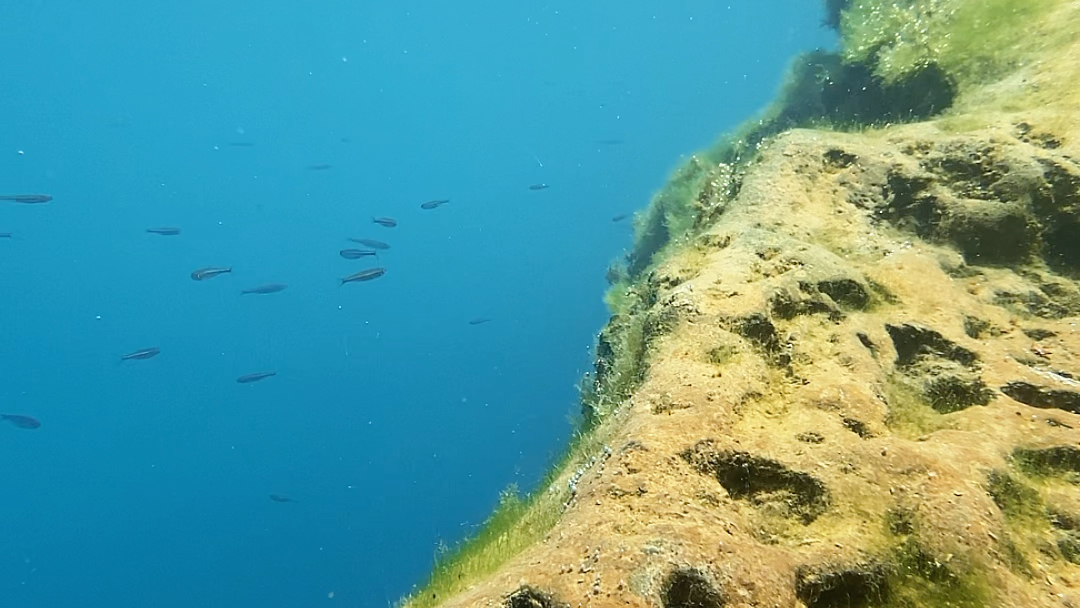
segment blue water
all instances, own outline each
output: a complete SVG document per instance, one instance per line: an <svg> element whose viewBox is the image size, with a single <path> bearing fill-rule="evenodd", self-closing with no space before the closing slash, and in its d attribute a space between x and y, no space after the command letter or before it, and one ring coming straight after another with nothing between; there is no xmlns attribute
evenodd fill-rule
<svg viewBox="0 0 1080 608"><path fill-rule="evenodd" d="M0 193L48 193L56 198L46 205L0 204L0 273L0 412L36 417L40 430L0 424L0 608L384 606L408 592L429 571L438 542L452 544L475 529L510 483L529 489L567 441L577 408L575 383L591 364L589 348L604 319L605 266L629 246L629 222L613 223L610 217L642 208L683 155L705 146L772 98L787 62L799 51L833 44L815 1L719 2L709 0L517 4L505 2L308 2L196 0L180 3L7 0L0 5ZM376 261L340 259L347 237L376 238L392 244ZM387 274L371 282L339 285L341 276L378 263ZM196 283L190 271L210 265L232 266L232 274ZM289 284L281 294L240 296L238 291L272 281ZM162 351L156 358L119 362L123 354L153 345ZM260 370L278 374L260 382L238 385L235 377ZM181 236L147 235L147 226L181 226ZM375 226L372 215L395 216L397 228ZM426 212L418 204L442 197L451 203ZM271 492L296 502L273 502Z"/></svg>

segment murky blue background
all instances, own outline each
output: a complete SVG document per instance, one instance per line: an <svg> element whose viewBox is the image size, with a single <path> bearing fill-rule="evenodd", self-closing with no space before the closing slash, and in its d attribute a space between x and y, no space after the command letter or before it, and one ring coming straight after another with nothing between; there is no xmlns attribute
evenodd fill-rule
<svg viewBox="0 0 1080 608"><path fill-rule="evenodd" d="M482 521L508 483L530 488L565 444L577 409L575 383L590 366L589 348L604 320L604 268L629 245L629 222L612 223L611 216L640 209L684 156L764 106L796 51L832 44L817 3L805 0L581 2L199 1L176 3L7 0L0 5L0 193L51 193L50 205L0 204L0 265L0 412L36 416L44 426L33 431L0 424L0 603L4 608L380 606L397 600L428 573L438 542L455 543ZM339 286L338 278L373 263L339 258L349 236L384 239L393 247L379 258L388 273L374 282ZM195 283L188 273L205 265L232 266L233 274ZM286 292L242 297L238 290L268 282L288 283ZM119 363L119 355L151 345L162 349L155 359ZM279 374L260 383L239 385L236 376L266 369ZM155 225L179 225L179 238L146 234ZM390 230L370 223L373 215L394 215L401 225ZM421 201L452 198L438 210L422 211ZM288 495L295 503L272 503L269 493Z"/></svg>

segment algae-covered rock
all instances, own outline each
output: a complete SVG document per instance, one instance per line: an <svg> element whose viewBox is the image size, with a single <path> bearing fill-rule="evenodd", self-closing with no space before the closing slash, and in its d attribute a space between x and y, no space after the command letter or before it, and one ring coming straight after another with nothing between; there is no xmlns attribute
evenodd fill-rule
<svg viewBox="0 0 1080 608"><path fill-rule="evenodd" d="M842 49L803 57L773 107L685 164L639 216L634 251L616 266L608 299L613 315L597 342L595 371L583 383L583 425L567 455L533 496L507 497L482 533L441 562L429 585L407 600L410 606L869 607L1080 607L1080 183L1080 0L826 0L826 23L841 30Z"/></svg>

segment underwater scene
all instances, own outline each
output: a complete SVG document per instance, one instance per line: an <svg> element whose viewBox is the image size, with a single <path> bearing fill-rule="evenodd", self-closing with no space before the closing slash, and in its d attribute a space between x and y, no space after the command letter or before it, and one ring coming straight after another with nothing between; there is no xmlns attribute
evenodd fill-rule
<svg viewBox="0 0 1080 608"><path fill-rule="evenodd" d="M0 414L0 607L13 608L76 606L386 606L423 583L441 552L475 534L508 488L530 492L564 451L580 418L579 387L605 320L606 267L631 244L632 219L681 158L768 102L795 53L834 43L818 5L792 0L759 7L701 1L565 4L338 2L85 3L62 0L14 0L0 4L6 59L0 63L0 277Z"/></svg>
<svg viewBox="0 0 1080 608"><path fill-rule="evenodd" d="M7 60L0 63L0 519L0 608L108 607L681 608L1080 608L1080 0L776 0L542 4L394 2L91 4L60 0L10 0L0 5Z"/></svg>

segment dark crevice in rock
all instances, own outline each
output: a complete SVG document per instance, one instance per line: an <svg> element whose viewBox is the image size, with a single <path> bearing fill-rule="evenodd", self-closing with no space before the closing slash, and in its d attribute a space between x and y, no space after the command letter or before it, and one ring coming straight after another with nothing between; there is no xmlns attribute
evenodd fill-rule
<svg viewBox="0 0 1080 608"><path fill-rule="evenodd" d="M1080 313L1080 301L1071 294L1063 294L1065 298L1053 298L1045 290L1041 288L1037 291L1031 290L1021 293L1002 290L995 291L993 303L1020 314L1029 314L1036 317L1047 319L1059 319ZM1050 288L1054 292L1061 293L1061 290Z"/></svg>
<svg viewBox="0 0 1080 608"><path fill-rule="evenodd" d="M1050 512L1050 522L1055 532L1057 546L1064 559L1074 564L1080 565L1080 517L1060 512Z"/></svg>
<svg viewBox="0 0 1080 608"><path fill-rule="evenodd" d="M1030 406L1042 409L1058 409L1074 413L1080 414L1080 392L1062 389L1053 389L1022 381L1012 381L1001 387L1001 392L1013 399Z"/></svg>
<svg viewBox="0 0 1080 608"><path fill-rule="evenodd" d="M509 595L504 603L504 608L568 608L569 604L559 601L552 595L530 586L523 586L518 589Z"/></svg>
<svg viewBox="0 0 1080 608"><path fill-rule="evenodd" d="M827 166L837 169L841 169L846 168L855 163L858 159L857 155L846 152L838 148L831 148L824 153L823 157Z"/></svg>
<svg viewBox="0 0 1080 608"><path fill-rule="evenodd" d="M771 504L780 507L787 515L795 517L808 524L818 517L828 506L828 491L821 481L805 473L794 471L776 461L756 456L749 453L729 450L716 450L714 440L704 440L679 455L701 473L715 477L732 498L748 500L757 505Z"/></svg>
<svg viewBox="0 0 1080 608"><path fill-rule="evenodd" d="M842 420L843 425L852 432L865 439L872 438L873 434L866 423L854 418L844 417Z"/></svg>
<svg viewBox="0 0 1080 608"><path fill-rule="evenodd" d="M1043 225L1044 256L1048 264L1059 270L1074 273L1080 271L1080 168L1046 158L1036 158L1042 169L1045 185L1034 193L1032 204Z"/></svg>
<svg viewBox="0 0 1080 608"><path fill-rule="evenodd" d="M953 361L967 367L973 366L978 359L975 353L954 343L932 329L916 326L911 324L897 325L886 324L886 328L894 344L897 353L896 366L901 367L909 366L926 357L933 356Z"/></svg>
<svg viewBox="0 0 1080 608"><path fill-rule="evenodd" d="M803 566L797 568L795 575L795 586L796 596L809 608L867 608L880 605L888 599L889 582L888 570L885 566L878 564L863 564L845 570L835 571L821 571L811 567Z"/></svg>
<svg viewBox="0 0 1080 608"><path fill-rule="evenodd" d="M661 595L663 608L722 608L726 603L714 584L710 582L706 576L696 569L678 569L670 574L664 582Z"/></svg>
<svg viewBox="0 0 1080 608"><path fill-rule="evenodd" d="M945 374L927 379L924 389L925 394L931 406L940 413L944 414L962 410L975 405L985 406L992 400L994 393L980 377L967 377L963 374L956 375Z"/></svg>
<svg viewBox="0 0 1080 608"><path fill-rule="evenodd" d="M863 332L857 332L856 335L861 344L870 351L872 355L876 357L877 353L877 347L867 334Z"/></svg>
<svg viewBox="0 0 1080 608"><path fill-rule="evenodd" d="M921 237L927 238L932 235L933 227L939 224L944 212L938 199L928 192L933 182L932 175L910 175L894 170L887 175L885 191L881 195L886 204L880 213L882 217L904 229L910 230Z"/></svg>
<svg viewBox="0 0 1080 608"><path fill-rule="evenodd" d="M1000 332L995 333L996 331L990 322L973 316L964 315L963 324L964 331L967 336L974 339L981 339L985 334L996 335L1000 335Z"/></svg>
<svg viewBox="0 0 1080 608"><path fill-rule="evenodd" d="M869 305L871 300L869 292L859 281L848 278L819 281L816 286L817 290L827 295L842 308L858 310L863 310Z"/></svg>
<svg viewBox="0 0 1080 608"><path fill-rule="evenodd" d="M787 290L783 289L774 294L769 301L770 312L777 318L789 320L799 316L817 314L826 314L830 320L837 321L843 319L843 314L818 294L812 294L808 296L796 295Z"/></svg>
<svg viewBox="0 0 1080 608"><path fill-rule="evenodd" d="M986 490L997 507L1008 517L1022 516L1040 508L1041 508L1041 499L1035 490L1002 470L993 470L988 473L987 478Z"/></svg>
<svg viewBox="0 0 1080 608"><path fill-rule="evenodd" d="M1043 340L1054 337L1058 334L1054 331L1041 328L1023 328L1021 331L1028 337L1034 340Z"/></svg>
<svg viewBox="0 0 1080 608"><path fill-rule="evenodd" d="M772 364L784 367L789 366L791 362L790 345L782 342L775 326L767 316L761 313L752 313L733 320L730 324L731 330L749 341L764 352Z"/></svg>
<svg viewBox="0 0 1080 608"><path fill-rule="evenodd" d="M1062 141L1053 134L1036 130L1030 123L1025 122L1021 122L1014 125L1014 136L1022 142L1027 143L1049 150L1054 150L1061 147Z"/></svg>
<svg viewBox="0 0 1080 608"><path fill-rule="evenodd" d="M1013 451L1013 459L1022 470L1035 475L1050 475L1080 474L1080 448L1069 445L1062 445L1045 448L1034 449L1018 448Z"/></svg>

